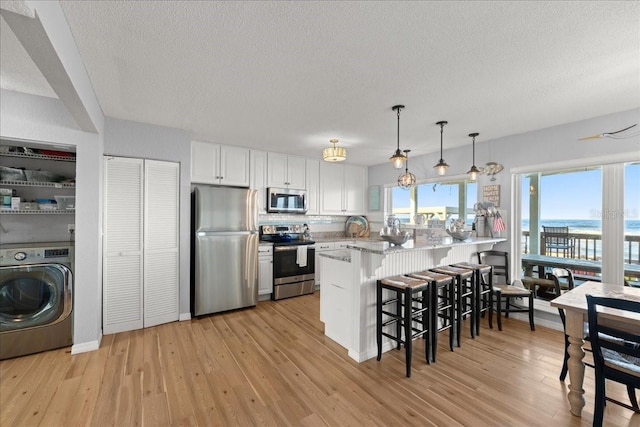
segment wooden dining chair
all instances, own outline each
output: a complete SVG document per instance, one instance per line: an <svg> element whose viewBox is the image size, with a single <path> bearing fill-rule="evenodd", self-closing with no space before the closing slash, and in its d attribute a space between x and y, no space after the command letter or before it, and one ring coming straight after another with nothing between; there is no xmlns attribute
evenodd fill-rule
<svg viewBox="0 0 640 427"><path fill-rule="evenodd" d="M614 309L636 315L640 314L640 302L615 298L595 297L587 294L587 308L589 327L589 331L594 359L596 392L595 396L593 426L601 426L603 422L604 407L607 400L639 413L640 411L635 393L635 389L640 389L640 331L623 330L606 323L606 316L599 308ZM605 384L606 379L626 385L632 405L627 405L612 398L606 397Z"/></svg>
<svg viewBox="0 0 640 427"><path fill-rule="evenodd" d="M507 252L491 250L486 251L481 251L477 253L478 263L492 266L493 293L496 306L498 329L502 331L502 313L508 318L510 313L528 313L529 317L530 329L535 332L533 300L534 298L534 291L515 285L510 281L509 264L509 257ZM528 299L527 306L515 304L515 299ZM487 275L482 275L485 282L488 280Z"/></svg>
<svg viewBox="0 0 640 427"><path fill-rule="evenodd" d="M570 270L563 268L553 268L551 272L547 274L546 278L554 282L554 296L557 297L561 296L565 291L569 291L575 287L575 283L573 275ZM564 333L564 358L559 380L565 381L568 370L568 363L569 355L568 351L569 343L569 338L566 332L566 317L563 309L558 308L559 313L563 327ZM585 330L583 338L584 341L589 341L588 328L587 324L585 324ZM584 362L586 366L594 367L592 363ZM582 347L585 352L591 352L591 349Z"/></svg>

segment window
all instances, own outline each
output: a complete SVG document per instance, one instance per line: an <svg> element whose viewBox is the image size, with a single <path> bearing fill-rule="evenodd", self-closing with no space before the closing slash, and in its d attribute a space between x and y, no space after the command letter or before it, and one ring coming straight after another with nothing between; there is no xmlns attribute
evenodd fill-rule
<svg viewBox="0 0 640 427"><path fill-rule="evenodd" d="M526 254L538 254L568 258L567 265L576 264L572 259L584 260L579 263L584 270L575 267L574 273L585 276L578 279L600 280L610 283L640 285L638 270L640 260L640 162L625 163L622 157L611 156L612 163L595 164L602 159L594 159L591 165L585 161L575 162L572 169L557 168L560 163L538 166L539 171L529 171L524 167L515 171L512 193L518 202L514 213L516 234L521 236L521 244L512 246L514 265L517 270L521 260L532 259ZM572 240L571 250L560 253L549 250L541 233L543 225L567 226ZM554 263L563 261L554 259Z"/></svg>
<svg viewBox="0 0 640 427"><path fill-rule="evenodd" d="M391 188L391 199L392 207L391 212L404 223L413 222L413 217L417 214L424 214L429 219L437 219L445 221L464 217L468 226L473 222L475 215L473 207L477 201L478 189L477 183L464 180L456 180L454 181L422 183L407 191L396 186Z"/></svg>
<svg viewBox="0 0 640 427"><path fill-rule="evenodd" d="M602 255L601 240L602 226L600 214L602 203L602 172L600 168L583 168L576 170L553 171L524 175L522 181L521 217L522 223L523 253L532 253L546 255L558 255L558 251L550 250L543 232L543 227L568 228L573 244L570 256L574 258L600 260ZM563 255L569 256L566 250Z"/></svg>

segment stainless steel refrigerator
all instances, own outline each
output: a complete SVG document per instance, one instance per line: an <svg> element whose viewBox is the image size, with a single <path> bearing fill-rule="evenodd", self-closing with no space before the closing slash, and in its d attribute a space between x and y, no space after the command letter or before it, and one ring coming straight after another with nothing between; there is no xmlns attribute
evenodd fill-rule
<svg viewBox="0 0 640 427"><path fill-rule="evenodd" d="M192 192L191 299L191 307L192 315L197 316L256 305L258 289L258 253L257 198L255 190L239 188L195 185Z"/></svg>

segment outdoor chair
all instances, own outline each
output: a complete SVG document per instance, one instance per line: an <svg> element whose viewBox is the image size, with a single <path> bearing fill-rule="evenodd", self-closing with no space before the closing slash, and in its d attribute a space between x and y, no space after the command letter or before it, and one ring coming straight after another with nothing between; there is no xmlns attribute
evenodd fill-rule
<svg viewBox="0 0 640 427"><path fill-rule="evenodd" d="M554 256L561 256L565 258L574 256L574 242L573 238L569 236L569 227L558 227L542 226L543 230L543 236L545 244L545 255Z"/></svg>
<svg viewBox="0 0 640 427"><path fill-rule="evenodd" d="M640 414L640 410L634 390L640 389L640 331L623 330L606 323L606 315L597 308L614 309L628 312L636 315L640 314L640 302L613 298L595 297L587 295L589 331L594 359L596 392L595 393L593 426L602 426L606 399ZM626 385L631 402L631 406L606 396L605 383L607 379Z"/></svg>
<svg viewBox="0 0 640 427"><path fill-rule="evenodd" d="M477 253L478 263L493 266L492 273L494 301L496 302L496 308L498 324L498 329L502 331L502 313L508 318L510 313L528 313L531 331L535 331L533 302L534 298L534 291L524 288L520 281L512 283L510 280L508 252L489 250L487 251L481 251ZM528 299L527 306L518 305L513 302L517 299ZM486 285L488 282L488 275L483 275L482 279Z"/></svg>

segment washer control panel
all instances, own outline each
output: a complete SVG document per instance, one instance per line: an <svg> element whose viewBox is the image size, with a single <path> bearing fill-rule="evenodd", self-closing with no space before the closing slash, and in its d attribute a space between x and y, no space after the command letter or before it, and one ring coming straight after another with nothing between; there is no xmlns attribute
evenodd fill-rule
<svg viewBox="0 0 640 427"><path fill-rule="evenodd" d="M17 247L16 248L0 249L0 266L40 263L64 263L69 261L71 252L70 247L53 247L49 248L37 247L30 248L22 247L23 248Z"/></svg>

